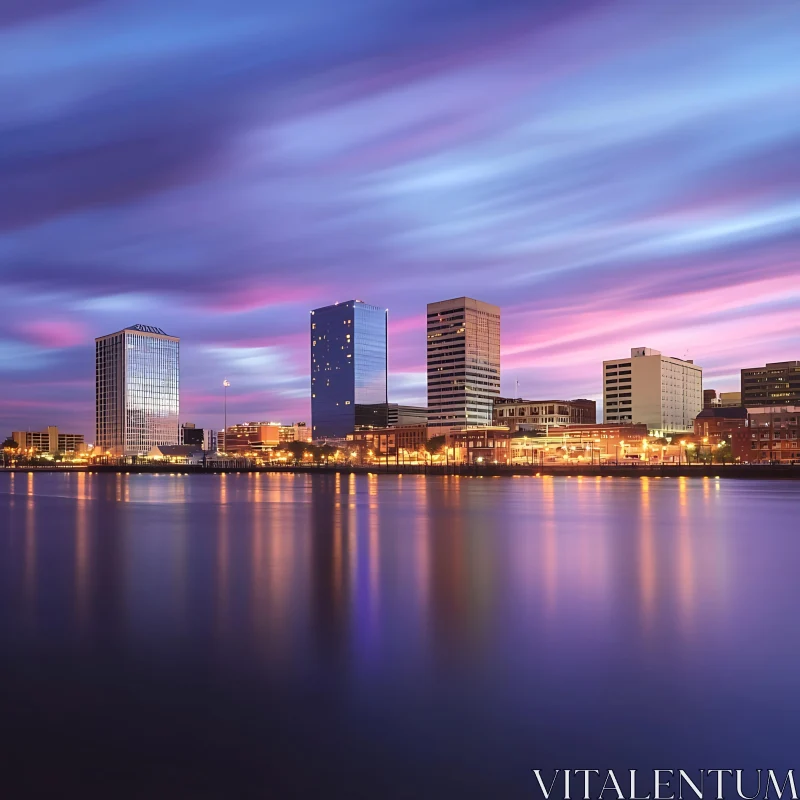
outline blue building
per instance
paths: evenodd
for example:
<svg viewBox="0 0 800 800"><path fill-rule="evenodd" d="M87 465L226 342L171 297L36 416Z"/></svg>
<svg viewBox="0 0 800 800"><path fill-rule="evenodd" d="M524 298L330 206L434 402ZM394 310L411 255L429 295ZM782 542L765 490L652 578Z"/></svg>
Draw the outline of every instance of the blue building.
<svg viewBox="0 0 800 800"><path fill-rule="evenodd" d="M312 436L314 440L322 439L343 438L354 430L387 426L387 310L376 307L357 300L353 300L317 309L311 312L310 321L311 345L311 384Z"/></svg>

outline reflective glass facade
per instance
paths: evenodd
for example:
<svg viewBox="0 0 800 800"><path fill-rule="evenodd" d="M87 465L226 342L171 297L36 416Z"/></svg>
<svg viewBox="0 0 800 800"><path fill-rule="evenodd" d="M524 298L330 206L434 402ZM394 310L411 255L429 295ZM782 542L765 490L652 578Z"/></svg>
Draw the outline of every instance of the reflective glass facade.
<svg viewBox="0 0 800 800"><path fill-rule="evenodd" d="M144 455L155 445L174 445L180 443L179 415L179 339L166 335L161 329L138 325L96 340L96 444L113 455Z"/></svg>
<svg viewBox="0 0 800 800"><path fill-rule="evenodd" d="M387 311L359 301L349 301L313 310L310 317L311 353L312 434L314 439L343 438L357 428L374 427L385 427L387 423Z"/></svg>

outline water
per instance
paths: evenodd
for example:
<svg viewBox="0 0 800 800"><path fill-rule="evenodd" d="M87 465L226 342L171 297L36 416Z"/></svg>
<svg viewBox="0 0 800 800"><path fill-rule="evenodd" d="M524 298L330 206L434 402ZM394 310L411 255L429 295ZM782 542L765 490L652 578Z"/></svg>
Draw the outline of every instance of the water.
<svg viewBox="0 0 800 800"><path fill-rule="evenodd" d="M796 768L800 678L797 483L739 481L285 475L171 476L0 474L0 730L4 735L0 789L15 788L14 797L70 788L105 797L458 796L539 797L531 768Z"/></svg>

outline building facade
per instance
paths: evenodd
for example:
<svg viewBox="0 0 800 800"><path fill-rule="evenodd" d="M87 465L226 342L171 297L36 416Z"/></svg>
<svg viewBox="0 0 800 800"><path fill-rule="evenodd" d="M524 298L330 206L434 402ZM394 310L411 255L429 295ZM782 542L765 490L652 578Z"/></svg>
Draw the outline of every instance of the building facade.
<svg viewBox="0 0 800 800"><path fill-rule="evenodd" d="M542 401L506 398L497 398L494 403L493 414L493 424L506 426L513 432L522 429L534 430L539 429L544 430L553 425L596 424L596 401L584 399L567 401L563 400L550 400Z"/></svg>
<svg viewBox="0 0 800 800"><path fill-rule="evenodd" d="M311 441L311 429L307 426L305 422L297 422L290 425L281 425L279 433L280 442L285 443L297 441L306 443Z"/></svg>
<svg viewBox="0 0 800 800"><path fill-rule="evenodd" d="M179 406L179 339L151 326L135 325L118 332L96 339L96 445L100 452L120 456L146 455L156 445L176 445L180 443Z"/></svg>
<svg viewBox="0 0 800 800"><path fill-rule="evenodd" d="M663 356L659 351L648 348L632 348L630 357L603 362L603 407L604 423L645 423L653 436L664 436L692 430L694 420L703 408L702 369L692 361Z"/></svg>
<svg viewBox="0 0 800 800"><path fill-rule="evenodd" d="M356 299L313 310L310 317L312 438L318 440L343 438L357 429L387 427L387 310L372 306Z"/></svg>
<svg viewBox="0 0 800 800"><path fill-rule="evenodd" d="M696 444L715 446L732 443L732 435L734 431L747 427L748 413L745 407L732 407L724 408L720 406L706 408L695 418L693 430Z"/></svg>
<svg viewBox="0 0 800 800"><path fill-rule="evenodd" d="M207 452L215 451L217 448L217 436L216 431L209 429L197 428L194 423L186 422L181 427L181 444L195 446Z"/></svg>
<svg viewBox="0 0 800 800"><path fill-rule="evenodd" d="M482 426L473 428L451 429L446 435L446 447L447 461L455 465L466 464L510 464L510 448L511 434L505 426Z"/></svg>
<svg viewBox="0 0 800 800"><path fill-rule="evenodd" d="M741 404L748 408L758 406L800 405L800 361L768 363L763 367L741 369Z"/></svg>
<svg viewBox="0 0 800 800"><path fill-rule="evenodd" d="M356 446L379 457L393 457L400 463L413 453L418 453L426 444L428 440L428 432L427 425L423 423L390 427L379 429L357 431L347 436L347 444Z"/></svg>
<svg viewBox="0 0 800 800"><path fill-rule="evenodd" d="M500 392L500 309L496 306L466 297L427 304L427 376L428 422L431 436L445 433L449 430L478 426L491 426L493 404Z"/></svg>
<svg viewBox="0 0 800 800"><path fill-rule="evenodd" d="M427 426L428 409L424 407L401 405L394 403L389 403L387 409L387 423L388 427L425 424Z"/></svg>
<svg viewBox="0 0 800 800"><path fill-rule="evenodd" d="M747 409L748 415L747 426L732 432L732 450L734 458L742 462L755 463L785 463L800 462L800 405L794 406L777 405L765 407L751 407Z"/></svg>
<svg viewBox="0 0 800 800"><path fill-rule="evenodd" d="M16 431L12 432L11 438L16 442L21 450L53 454L58 452L63 453L80 453L87 450L83 434L60 433L57 426L49 426L44 431Z"/></svg>
<svg viewBox="0 0 800 800"><path fill-rule="evenodd" d="M529 436L523 431L519 431L512 437L510 455L513 462L534 464L557 463L565 460L598 464L613 462L650 461L663 461L667 448L656 444L650 444L647 424L590 424L586 425L569 425L550 428L546 435Z"/></svg>
<svg viewBox="0 0 800 800"><path fill-rule="evenodd" d="M281 432L282 426L276 422L247 422L229 426L225 431L220 431L217 436L217 442L225 442L225 452L236 453L267 450L277 448L281 442Z"/></svg>

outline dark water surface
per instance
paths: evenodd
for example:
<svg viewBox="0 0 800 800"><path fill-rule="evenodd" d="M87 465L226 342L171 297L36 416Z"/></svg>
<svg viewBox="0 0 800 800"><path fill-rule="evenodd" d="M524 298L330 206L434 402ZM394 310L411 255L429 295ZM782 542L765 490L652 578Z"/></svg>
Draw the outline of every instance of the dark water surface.
<svg viewBox="0 0 800 800"><path fill-rule="evenodd" d="M50 790L54 796L159 797L445 797L540 797L531 768L800 768L800 486L792 483L700 480L426 478L421 476L143 476L0 474L0 796L20 797Z"/></svg>

